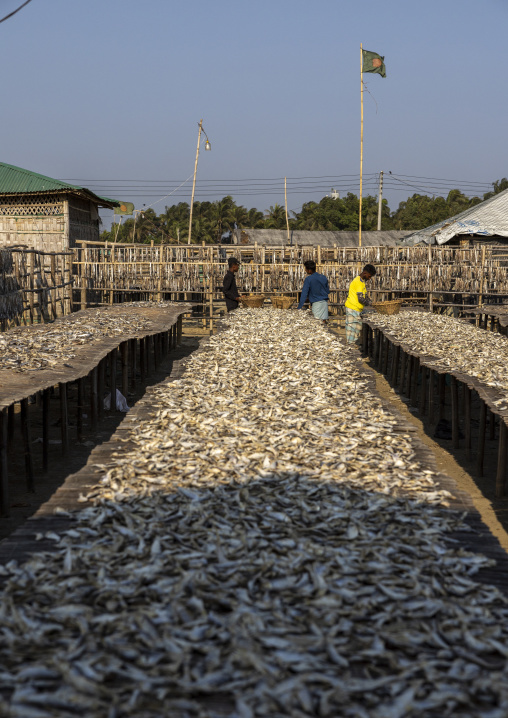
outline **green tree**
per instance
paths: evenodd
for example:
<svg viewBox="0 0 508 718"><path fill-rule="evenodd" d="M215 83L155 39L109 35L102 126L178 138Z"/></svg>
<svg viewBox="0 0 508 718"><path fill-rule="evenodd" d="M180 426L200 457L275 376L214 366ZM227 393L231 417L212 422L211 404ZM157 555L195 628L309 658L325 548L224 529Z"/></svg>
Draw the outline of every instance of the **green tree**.
<svg viewBox="0 0 508 718"><path fill-rule="evenodd" d="M484 200L488 199L493 196L508 188L508 178L504 178L493 182L493 190L485 194L483 198Z"/></svg>
<svg viewBox="0 0 508 718"><path fill-rule="evenodd" d="M264 228L264 217L262 212L254 208L247 211L248 218L245 226L252 229L257 228Z"/></svg>
<svg viewBox="0 0 508 718"><path fill-rule="evenodd" d="M269 210L266 211L267 215L265 219L265 228L278 229L282 229L286 228L286 219L285 208L277 203L273 206L270 206Z"/></svg>

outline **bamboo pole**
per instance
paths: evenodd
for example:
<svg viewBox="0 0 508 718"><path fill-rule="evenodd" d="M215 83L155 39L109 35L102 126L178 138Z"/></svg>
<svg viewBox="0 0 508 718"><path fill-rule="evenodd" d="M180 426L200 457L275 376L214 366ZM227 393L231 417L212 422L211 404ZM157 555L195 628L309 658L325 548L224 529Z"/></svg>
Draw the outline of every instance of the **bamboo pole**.
<svg viewBox="0 0 508 718"><path fill-rule="evenodd" d="M287 200L287 179L285 176L284 180L285 200L285 214L286 218L287 234L287 243L289 244L290 240L289 221L288 215Z"/></svg>
<svg viewBox="0 0 508 718"><path fill-rule="evenodd" d="M196 154L193 181L190 209L189 229L188 234L188 245L192 244L191 243L192 221L193 211L193 207L195 191L197 169L200 145L200 139L202 131L203 119L200 119L199 126L198 137Z"/></svg>
<svg viewBox="0 0 508 718"><path fill-rule="evenodd" d="M359 242L358 246L362 247L362 200L363 178L363 127L364 119L363 96L364 91L363 82L363 47L360 43L360 67L361 89L361 121L360 144L360 177L359 200Z"/></svg>

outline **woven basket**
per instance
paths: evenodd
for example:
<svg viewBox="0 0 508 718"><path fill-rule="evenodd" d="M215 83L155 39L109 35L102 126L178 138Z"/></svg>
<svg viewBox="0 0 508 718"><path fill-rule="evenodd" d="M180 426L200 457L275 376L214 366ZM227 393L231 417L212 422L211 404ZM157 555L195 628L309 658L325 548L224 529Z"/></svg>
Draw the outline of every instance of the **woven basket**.
<svg viewBox="0 0 508 718"><path fill-rule="evenodd" d="M295 298L287 295L276 295L271 297L272 307L278 309L288 309L292 307L295 301Z"/></svg>
<svg viewBox="0 0 508 718"><path fill-rule="evenodd" d="M261 308L265 300L265 295L259 294L250 293L250 294L239 297L241 302L245 307L254 308Z"/></svg>
<svg viewBox="0 0 508 718"><path fill-rule="evenodd" d="M403 302L403 300L395 300L380 302L372 303L371 306L379 313L387 315L391 315L399 313Z"/></svg>

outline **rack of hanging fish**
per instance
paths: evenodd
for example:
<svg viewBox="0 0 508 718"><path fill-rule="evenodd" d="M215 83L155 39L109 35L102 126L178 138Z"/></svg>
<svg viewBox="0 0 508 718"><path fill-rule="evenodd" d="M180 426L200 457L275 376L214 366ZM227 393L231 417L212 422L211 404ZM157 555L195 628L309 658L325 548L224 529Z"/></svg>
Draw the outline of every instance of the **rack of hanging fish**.
<svg viewBox="0 0 508 718"><path fill-rule="evenodd" d="M313 259L328 278L331 292L330 306L342 307L349 284L366 263L375 264L378 273L369 284L369 291L375 293L378 300L389 300L401 297L417 297L436 307L458 306L471 307L482 303L491 294L497 301L508 295L508 278L505 261L497 256L495 248L486 246L470 248L454 247L282 247L272 248L263 246L145 245L78 242L78 255L75 265L80 295L75 297L81 307L133 300L162 299L201 301L208 305L222 298L221 287L229 256L235 256L241 261L237 284L242 292L285 293L298 295L305 277L304 260Z"/></svg>
<svg viewBox="0 0 508 718"><path fill-rule="evenodd" d="M14 246L0 248L0 326L3 331L14 325L40 323L51 321L72 311L72 303L73 271L72 266L73 252L49 252L39 251L25 247Z"/></svg>

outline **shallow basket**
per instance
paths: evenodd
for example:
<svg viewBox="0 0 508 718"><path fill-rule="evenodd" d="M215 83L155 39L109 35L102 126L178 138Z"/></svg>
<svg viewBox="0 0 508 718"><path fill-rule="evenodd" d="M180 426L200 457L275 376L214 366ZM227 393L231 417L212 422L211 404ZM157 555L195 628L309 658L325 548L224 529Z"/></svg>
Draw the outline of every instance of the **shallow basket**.
<svg viewBox="0 0 508 718"><path fill-rule="evenodd" d="M403 300L395 300L380 302L375 302L370 305L379 313L387 315L391 315L399 313L403 302Z"/></svg>
<svg viewBox="0 0 508 718"><path fill-rule="evenodd" d="M295 301L295 297L293 297L286 295L276 295L271 297L272 307L278 309L288 309L292 307Z"/></svg>
<svg viewBox="0 0 508 718"><path fill-rule="evenodd" d="M261 308L265 300L265 295L250 293L252 294L245 295L239 298L244 307L254 308Z"/></svg>

